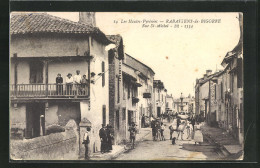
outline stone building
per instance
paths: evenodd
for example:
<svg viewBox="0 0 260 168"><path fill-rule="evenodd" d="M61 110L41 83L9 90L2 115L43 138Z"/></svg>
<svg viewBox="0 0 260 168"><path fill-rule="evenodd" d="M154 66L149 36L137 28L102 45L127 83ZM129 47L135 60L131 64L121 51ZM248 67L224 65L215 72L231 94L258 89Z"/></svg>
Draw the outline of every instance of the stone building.
<svg viewBox="0 0 260 168"><path fill-rule="evenodd" d="M101 124L108 124L109 101L108 97L109 85L108 75L107 71L109 66L108 62L108 53L105 48L110 42L102 31L95 27L79 22L73 22L69 20L63 19L43 13L29 13L24 14L11 14L10 25L10 105L10 121L11 135L22 134L20 138L32 138L45 135L47 129L54 125L64 127L71 118L77 122L81 142L86 127L91 125L91 152L95 152L100 150L100 140L98 134ZM87 79L87 84L83 86L78 84L68 85L65 83L67 74L71 73L74 77L76 70L80 70L80 75L86 75ZM58 86L56 84L56 77L59 72L63 78L63 83ZM84 148L80 142L79 144L80 149ZM85 20L80 17L80 21ZM85 150L80 150L81 154ZM83 12L80 16L84 16Z"/></svg>
<svg viewBox="0 0 260 168"><path fill-rule="evenodd" d="M126 139L126 133L127 131L126 126L125 111L123 112L122 104L123 102L123 78L122 65L124 58L125 53L124 52L123 38L119 35L107 35L108 39L110 39L110 41L114 42L116 47L112 49L109 50L109 125L112 126L114 135L114 144L120 143L123 139Z"/></svg>
<svg viewBox="0 0 260 168"><path fill-rule="evenodd" d="M136 123L138 128L140 129L141 127L141 117L143 114L146 116L150 117L153 107L152 108L153 102L153 86L154 72L151 68L134 58L128 54L125 54L125 58L124 60L122 69L123 73L123 109L126 113L127 122L127 126L132 122Z"/></svg>

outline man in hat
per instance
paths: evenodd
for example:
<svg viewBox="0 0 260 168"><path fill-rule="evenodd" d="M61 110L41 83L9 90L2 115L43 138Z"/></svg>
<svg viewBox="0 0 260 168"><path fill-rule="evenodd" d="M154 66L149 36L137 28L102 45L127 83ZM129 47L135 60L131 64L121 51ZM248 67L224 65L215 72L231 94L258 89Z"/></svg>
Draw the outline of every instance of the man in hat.
<svg viewBox="0 0 260 168"><path fill-rule="evenodd" d="M70 74L69 72L66 78L66 91L67 93L65 94L70 95L72 94L72 92L73 80L71 72Z"/></svg>
<svg viewBox="0 0 260 168"><path fill-rule="evenodd" d="M87 129L83 137L83 143L85 147L85 160L89 160L89 146L90 142L89 131L91 130L90 127L85 128Z"/></svg>
<svg viewBox="0 0 260 168"><path fill-rule="evenodd" d="M103 124L102 123L102 127L99 131L99 134L101 142L101 153L105 153L107 150L107 134L105 129L105 125Z"/></svg>
<svg viewBox="0 0 260 168"><path fill-rule="evenodd" d="M81 82L81 90L83 95L87 94L87 91L88 79L86 79L86 75L84 74L82 79Z"/></svg>
<svg viewBox="0 0 260 168"><path fill-rule="evenodd" d="M130 141L132 145L132 148L135 148L135 140L137 131L136 126L136 125L133 121L131 126L130 126L128 131L130 132Z"/></svg>
<svg viewBox="0 0 260 168"><path fill-rule="evenodd" d="M107 139L107 152L111 151L112 149L112 142L113 136L111 131L113 130L111 130L112 128L108 123L106 129Z"/></svg>
<svg viewBox="0 0 260 168"><path fill-rule="evenodd" d="M80 70L76 70L76 75L74 75L73 80L75 85L76 91L80 92L81 90L80 83L81 85L81 80L82 78L80 74Z"/></svg>
<svg viewBox="0 0 260 168"><path fill-rule="evenodd" d="M60 73L58 73L56 79L56 94L59 95L63 95L63 87L62 82L63 84L63 78L62 78Z"/></svg>

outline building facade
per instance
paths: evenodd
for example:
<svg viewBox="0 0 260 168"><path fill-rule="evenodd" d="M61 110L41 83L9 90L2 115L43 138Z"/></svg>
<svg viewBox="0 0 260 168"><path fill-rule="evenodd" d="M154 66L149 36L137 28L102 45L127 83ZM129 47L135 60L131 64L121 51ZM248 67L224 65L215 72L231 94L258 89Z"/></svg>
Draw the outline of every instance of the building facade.
<svg viewBox="0 0 260 168"><path fill-rule="evenodd" d="M110 42L106 37L103 32L96 28L85 24L74 22L56 17L43 13L35 13L31 14L15 14L11 17L10 32L10 55L11 59L10 66L10 107L11 135L22 133L22 138L32 138L45 135L49 127L56 125L64 127L71 118L77 122L81 142L87 127L91 127L91 152L95 152L100 150L100 140L98 135L98 131L102 125L108 123L108 114L109 106L108 93L109 83L107 71L108 67L108 52L104 49ZM81 76L86 75L87 84L82 85L75 82L69 83L66 78L67 74L71 73L73 79L78 69ZM57 74L61 74L63 81L57 86L56 81ZM83 152L84 146L80 143L80 152ZM30 23L31 27L26 26Z"/></svg>
<svg viewBox="0 0 260 168"><path fill-rule="evenodd" d="M154 106L153 115L155 117L160 117L165 113L166 105L166 99L167 91L164 86L164 83L160 80L154 80L153 85L154 102Z"/></svg>

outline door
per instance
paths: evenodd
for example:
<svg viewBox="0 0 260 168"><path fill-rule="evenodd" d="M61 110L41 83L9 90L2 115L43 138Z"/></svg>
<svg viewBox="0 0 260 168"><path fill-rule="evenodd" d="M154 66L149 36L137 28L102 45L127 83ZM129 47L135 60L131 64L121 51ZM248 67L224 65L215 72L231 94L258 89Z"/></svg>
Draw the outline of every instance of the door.
<svg viewBox="0 0 260 168"><path fill-rule="evenodd" d="M160 117L161 111L161 107L157 107L157 117Z"/></svg>
<svg viewBox="0 0 260 168"><path fill-rule="evenodd" d="M43 136L45 133L45 104L43 103L30 103L26 105L26 125L25 138L28 138L26 139L37 137L41 135L41 132Z"/></svg>
<svg viewBox="0 0 260 168"><path fill-rule="evenodd" d="M133 121L133 111L128 110L128 125L132 125L131 124Z"/></svg>

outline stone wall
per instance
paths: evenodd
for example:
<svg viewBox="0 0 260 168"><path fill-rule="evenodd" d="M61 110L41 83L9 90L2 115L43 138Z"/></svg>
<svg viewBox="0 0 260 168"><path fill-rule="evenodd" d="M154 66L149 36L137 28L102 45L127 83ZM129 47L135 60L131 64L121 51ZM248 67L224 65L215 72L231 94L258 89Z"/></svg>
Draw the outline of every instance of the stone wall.
<svg viewBox="0 0 260 168"><path fill-rule="evenodd" d="M79 143L78 137L78 133L76 124L71 124L71 122L69 122L69 126L66 127L66 131L64 132L59 133L55 133L48 135L26 140L27 139L21 140L12 140L10 143L10 159L13 160L73 160L78 159L78 141Z"/></svg>

